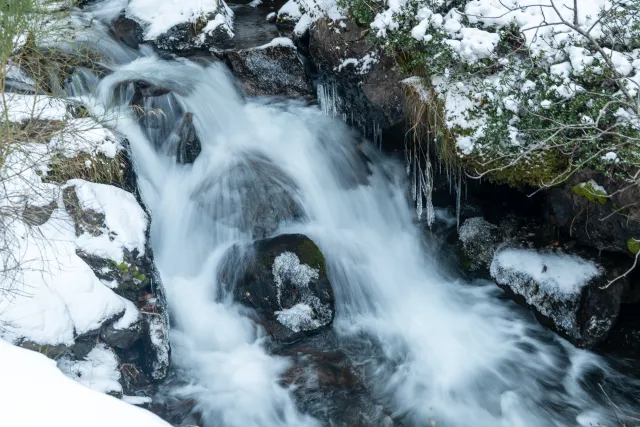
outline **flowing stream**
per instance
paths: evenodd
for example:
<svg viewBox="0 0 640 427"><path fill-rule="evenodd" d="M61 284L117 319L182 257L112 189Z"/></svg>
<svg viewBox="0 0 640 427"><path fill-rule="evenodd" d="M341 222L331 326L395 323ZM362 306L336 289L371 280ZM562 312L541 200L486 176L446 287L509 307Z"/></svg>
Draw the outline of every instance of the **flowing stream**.
<svg viewBox="0 0 640 427"><path fill-rule="evenodd" d="M156 261L165 288L171 316L172 363L182 382L171 391L176 397L194 399L204 427L274 427L353 426L333 409L331 396L303 399L281 380L292 360L275 354L267 336L247 315L247 310L227 298L220 298L217 270L224 254L233 243L251 241L251 235L242 227L243 212L269 196L254 190L264 185L278 185L304 209L301 220L281 224L278 232L306 233L324 252L337 303L332 345L347 354L351 363L362 368L371 403L379 412L358 425L384 426L523 427L619 425L599 383L616 403L629 409L638 384L614 370L609 360L574 347L541 328L528 313L502 297L500 288L489 282L467 283L446 272L426 247L407 196L404 166L386 157L339 120L324 116L319 108L294 101L241 98L231 75L220 62L159 59L147 50L145 54L102 40L116 65L114 72L92 87L90 74L76 75L75 92L100 101L118 114L117 129L129 138L141 193L153 216L151 237ZM170 131L186 112L193 112L203 151L192 166L178 164L170 148L176 142ZM171 94L145 100L149 114L141 121L127 105L132 93L128 82L139 79L173 90Z"/></svg>

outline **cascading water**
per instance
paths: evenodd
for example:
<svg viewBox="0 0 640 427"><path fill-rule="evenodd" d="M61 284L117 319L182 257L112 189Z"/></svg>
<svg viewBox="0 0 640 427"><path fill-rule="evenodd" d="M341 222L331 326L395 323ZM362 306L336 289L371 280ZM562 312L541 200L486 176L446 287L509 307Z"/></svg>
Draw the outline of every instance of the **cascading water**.
<svg viewBox="0 0 640 427"><path fill-rule="evenodd" d="M539 327L527 313L502 298L500 289L491 283L467 283L447 275L421 243L420 231L413 222L414 214L406 198L403 166L382 157L372 145L359 146L360 139L345 124L322 115L321 110L292 101L245 100L237 93L231 77L220 62L203 65L185 60L164 61L149 55L117 67L114 73L103 79L94 95L104 103L112 103L114 91L121 83L139 79L174 91L160 103L172 98L180 108L164 112L163 120L174 123L180 119L177 111L192 111L203 151L193 165L181 165L161 147L170 139L151 124L139 121L129 108L117 108L117 128L129 139L142 194L153 215L152 237L155 259L165 287L171 315L172 363L187 383L172 392L193 399L206 427L346 426L345 421L306 407L280 381L289 363L286 358L270 354L267 335L247 317L246 309L226 298L221 298L217 270L229 246L251 241L253 230L242 214L275 194L285 194L305 211L298 220L280 224L280 231L306 233L324 252L337 303L333 330L354 363L365 367L365 381L376 401L388 409L388 415L368 425L428 426L531 427L592 425L614 426L615 418L598 386L601 382L611 398L624 407L637 390L634 380L617 373L605 359L573 347ZM254 186L280 186L277 193L253 191Z"/></svg>

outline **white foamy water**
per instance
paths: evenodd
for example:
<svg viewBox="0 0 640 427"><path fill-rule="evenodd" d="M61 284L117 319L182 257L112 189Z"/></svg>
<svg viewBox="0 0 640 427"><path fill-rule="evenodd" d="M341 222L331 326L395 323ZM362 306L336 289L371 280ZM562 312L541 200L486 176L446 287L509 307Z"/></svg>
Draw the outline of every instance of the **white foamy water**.
<svg viewBox="0 0 640 427"><path fill-rule="evenodd" d="M387 406L398 425L417 426L532 427L592 425L614 425L612 414L597 385L598 380L623 393L633 381L614 372L601 357L574 348L545 331L513 304L500 298L501 292L493 283L469 284L446 275L424 248L406 197L402 166L380 156L372 146L362 148L372 162L368 175L355 134L343 123L323 115L320 109L292 101L242 100L223 64L200 65L184 60L169 62L148 56L123 65L100 83L96 93L108 104L118 83L138 78L174 90L175 101L155 100L156 105L173 105L164 118L169 121L181 118L181 111L193 112L203 151L193 165L178 165L162 146L171 138L135 117L129 108L120 109L117 128L129 138L143 197L152 212L152 242L157 265L165 287L171 315L172 362L189 384L174 391L177 395L194 399L206 427L272 427L341 426L343 420L309 416L280 380L290 361L268 353L265 333L248 318L246 310L221 294L216 271L229 246L252 240L242 214L267 196L250 190L266 184L280 186L304 208L304 219L282 226L280 231L305 233L317 243L325 255L336 300L334 328L343 340L366 343L360 353L352 351L352 358L367 367L366 382L379 402Z"/></svg>

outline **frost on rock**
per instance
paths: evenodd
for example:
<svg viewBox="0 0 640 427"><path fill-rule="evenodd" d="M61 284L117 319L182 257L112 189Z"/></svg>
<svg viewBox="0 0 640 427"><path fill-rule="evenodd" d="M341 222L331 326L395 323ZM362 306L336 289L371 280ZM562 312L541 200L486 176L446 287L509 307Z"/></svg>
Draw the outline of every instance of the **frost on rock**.
<svg viewBox="0 0 640 427"><path fill-rule="evenodd" d="M149 329L148 338L150 342L151 353L150 358L151 377L157 380L165 378L168 372L170 361L169 323L165 312L158 315L147 315Z"/></svg>
<svg viewBox="0 0 640 427"><path fill-rule="evenodd" d="M512 292L523 297L528 305L532 306L542 315L552 320L555 326L561 331L573 338L582 339L584 328L579 318L581 309L581 300L583 289L595 279L603 275L600 267L591 262L576 256L559 253L541 253L534 250L524 249L507 248L497 252L493 259L490 270L491 275L499 285L507 286ZM590 322L612 322L609 318L599 319L593 318Z"/></svg>
<svg viewBox="0 0 640 427"><path fill-rule="evenodd" d="M295 24L294 33L298 35L304 34L311 26L314 22L323 17L326 16L335 21L344 18L345 12L339 7L337 0L289 0L277 11L278 21L287 21Z"/></svg>
<svg viewBox="0 0 640 427"><path fill-rule="evenodd" d="M281 298L282 290L286 282L294 285L298 293L297 303L290 308L285 308L274 313L279 322L295 332L313 330L330 323L332 318L332 312L330 306L322 303L309 289L310 281L319 279L319 271L305 264L301 264L297 255L292 252L283 252L275 258L272 270L277 289L278 303L281 307Z"/></svg>
<svg viewBox="0 0 640 427"><path fill-rule="evenodd" d="M475 217L465 220L459 230L459 237L463 245L463 249L466 256L470 258L471 262L471 270L475 270L484 266L488 266L492 262L497 241L497 235L498 227L488 222L481 217Z"/></svg>
<svg viewBox="0 0 640 427"><path fill-rule="evenodd" d="M84 360L73 360L68 356L62 357L57 363L59 368L64 374L87 387L97 391L113 395L118 397L122 396L122 387L119 381L121 377L119 369L119 362L115 352L104 344L98 343L89 353Z"/></svg>

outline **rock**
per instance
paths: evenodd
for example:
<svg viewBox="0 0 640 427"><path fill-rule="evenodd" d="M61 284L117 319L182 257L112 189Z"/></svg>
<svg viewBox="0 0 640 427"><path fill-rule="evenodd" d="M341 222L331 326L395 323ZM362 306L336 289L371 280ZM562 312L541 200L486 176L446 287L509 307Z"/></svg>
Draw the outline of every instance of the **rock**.
<svg viewBox="0 0 640 427"><path fill-rule="evenodd" d="M584 246L594 247L602 251L620 252L630 256L635 255L629 251L628 245L629 239L640 239L640 188L632 185L625 189L626 184L617 182L591 171L586 170L576 175L562 187L557 187L550 190L547 197L548 213L551 222ZM602 191L603 195L592 195L584 191L586 184L587 188L593 187L597 193Z"/></svg>
<svg viewBox="0 0 640 427"><path fill-rule="evenodd" d="M120 349L128 349L142 337L144 330L145 323L143 318L141 315L139 318L126 328L117 328L117 319L106 324L100 329L100 338L112 347Z"/></svg>
<svg viewBox="0 0 640 427"><path fill-rule="evenodd" d="M477 270L484 267L488 267L493 258L499 239L497 226L488 222L481 217L474 217L466 220L459 229L459 237L463 244L463 251L470 261L470 270Z"/></svg>
<svg viewBox="0 0 640 427"><path fill-rule="evenodd" d="M40 353L46 356L51 359L55 360L69 351L71 348L63 344L57 344L53 345L45 344L41 344L26 340L18 343L20 347Z"/></svg>
<svg viewBox="0 0 640 427"><path fill-rule="evenodd" d="M396 68L394 60L371 41L367 30L360 27L350 20L343 21L345 26L334 25L332 21L326 18L318 21L311 27L310 33L309 52L311 60L318 70L318 98L323 107L333 110L328 112L339 117L345 115L349 121L367 129L379 127L383 129L387 129L403 121L406 115L405 106L405 90L400 83L402 76Z"/></svg>
<svg viewBox="0 0 640 427"><path fill-rule="evenodd" d="M224 56L230 68L240 81L245 92L249 96L278 96L311 98L314 94L311 82L307 76L303 65L291 40L286 38L277 38L267 45L257 48L225 52Z"/></svg>
<svg viewBox="0 0 640 427"><path fill-rule="evenodd" d="M57 203L53 201L46 205L40 206L36 206L26 205L22 213L22 217L25 222L31 226L39 226L44 224L48 221L51 216L53 212L57 207Z"/></svg>
<svg viewBox="0 0 640 427"><path fill-rule="evenodd" d="M554 330L579 347L593 348L605 340L616 323L626 282L620 280L605 289L601 289L612 279L623 272L608 266L599 265L579 257L558 252L548 252L506 246L497 251L491 264L490 273L500 287L517 302L530 307L535 313L540 322Z"/></svg>
<svg viewBox="0 0 640 427"><path fill-rule="evenodd" d="M143 41L143 30L139 23L132 19L126 17L124 13L122 13L110 23L110 28L113 35L117 40L119 40L127 46L137 50L139 46Z"/></svg>
<svg viewBox="0 0 640 427"><path fill-rule="evenodd" d="M228 22L230 12L223 3L216 12L200 16L195 22L186 22L174 26L151 42L160 50L182 55L192 54L201 51L208 51L216 49L227 49L233 47L233 33ZM220 23L211 30L208 28L216 22Z"/></svg>
<svg viewBox="0 0 640 427"><path fill-rule="evenodd" d="M294 181L269 159L261 153L247 152L246 156L224 169L218 170L193 193L192 198L218 222L251 234L254 239L264 238L274 233L282 222L298 220L305 216L297 196L298 188Z"/></svg>
<svg viewBox="0 0 640 427"><path fill-rule="evenodd" d="M224 284L225 292L232 294L235 300L255 310L259 321L273 338L280 342L292 342L304 337L318 332L330 325L334 314L334 295L326 273L326 263L323 255L315 243L304 235L296 234L288 234L254 242L249 252L244 252L237 246L228 252L220 271L220 282Z"/></svg>
<svg viewBox="0 0 640 427"><path fill-rule="evenodd" d="M157 311L159 312L148 314L144 314L148 325L148 333L143 338L143 342L145 350L145 369L153 380L160 380L165 378L168 373L170 361L169 324L168 317L165 311Z"/></svg>
<svg viewBox="0 0 640 427"><path fill-rule="evenodd" d="M178 163L186 164L187 163L193 163L201 151L201 144L196 132L193 122L193 114L187 112L177 132L178 136L177 155L177 159Z"/></svg>

